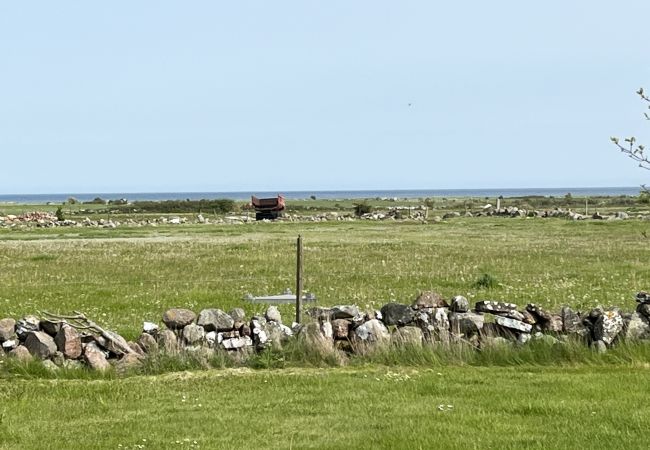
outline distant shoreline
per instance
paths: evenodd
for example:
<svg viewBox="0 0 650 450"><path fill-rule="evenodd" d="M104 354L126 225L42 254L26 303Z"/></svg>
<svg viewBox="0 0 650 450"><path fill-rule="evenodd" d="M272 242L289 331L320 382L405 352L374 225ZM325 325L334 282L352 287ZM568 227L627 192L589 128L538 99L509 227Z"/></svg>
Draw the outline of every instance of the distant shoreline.
<svg viewBox="0 0 650 450"><path fill-rule="evenodd" d="M14 194L0 195L0 203L42 204L50 202L55 203L60 203L72 197L82 202L90 201L97 197L107 200L125 198L130 201L193 200L225 198L235 200L249 200L252 194L261 197L272 197L282 193L287 199L294 200L308 199L313 196L318 199L335 200L375 198L396 198L400 199L437 197L460 198L466 197L483 198L495 198L501 195L505 198L533 196L556 197L564 196L568 193L576 197L603 196L638 196L640 189L639 185L631 187L571 187L549 188L498 188L476 189L423 189L389 190L291 191L192 192L124 193L67 193L45 194Z"/></svg>

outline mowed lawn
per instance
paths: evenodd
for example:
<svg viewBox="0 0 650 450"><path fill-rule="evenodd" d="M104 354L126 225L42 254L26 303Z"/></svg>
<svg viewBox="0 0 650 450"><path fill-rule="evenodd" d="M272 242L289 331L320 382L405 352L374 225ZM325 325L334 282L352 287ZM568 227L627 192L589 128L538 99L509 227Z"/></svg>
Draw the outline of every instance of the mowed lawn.
<svg viewBox="0 0 650 450"><path fill-rule="evenodd" d="M355 368L264 371L237 370L189 372L111 380L16 380L0 384L0 449L205 448L317 448L348 449L402 448L425 449L437 448L480 449L562 448L647 449L647 426L650 416L648 397L650 371L647 367L509 368L441 367L411 369Z"/></svg>
<svg viewBox="0 0 650 450"><path fill-rule="evenodd" d="M246 304L242 299L247 292L255 295L276 294L295 286L295 238L302 233L305 247L305 288L315 293L321 305L356 304L363 308L377 308L389 301L411 302L420 290L435 290L448 297L462 293L473 301L481 299L506 300L524 306L531 301L554 309L566 304L582 309L612 305L634 309L634 292L650 288L650 241L641 234L650 228L646 221L575 222L559 219L462 218L435 224L381 222L221 225L107 229L66 228L18 231L0 230L0 316L15 317L44 310L63 313L79 310L101 324L133 338L139 333L143 320L158 321L166 308L185 307L197 311L208 306L229 309L242 306L249 314L262 311L264 306ZM487 291L473 284L483 273L490 273L500 285ZM287 323L294 314L291 306L281 307Z"/></svg>

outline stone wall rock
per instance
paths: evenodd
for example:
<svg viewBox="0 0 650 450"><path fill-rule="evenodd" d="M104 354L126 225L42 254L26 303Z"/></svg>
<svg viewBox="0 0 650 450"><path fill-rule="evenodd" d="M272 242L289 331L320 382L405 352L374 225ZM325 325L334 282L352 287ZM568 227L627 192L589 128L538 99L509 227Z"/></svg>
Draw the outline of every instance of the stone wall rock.
<svg viewBox="0 0 650 450"><path fill-rule="evenodd" d="M395 329L391 335L391 343L400 346L422 346L423 342L423 333L420 328L407 326L405 327L399 327Z"/></svg>
<svg viewBox="0 0 650 450"><path fill-rule="evenodd" d="M0 320L0 342L2 342L14 339L16 336L15 331L16 325L16 321L11 318L7 318Z"/></svg>
<svg viewBox="0 0 650 450"><path fill-rule="evenodd" d="M154 354L158 352L158 344L155 338L151 334L143 332L138 338L137 342L146 354Z"/></svg>
<svg viewBox="0 0 650 450"><path fill-rule="evenodd" d="M215 331L219 332L232 330L235 322L231 316L220 309L211 308L209 309L205 309L201 311L198 317L197 324L203 327L206 332Z"/></svg>
<svg viewBox="0 0 650 450"><path fill-rule="evenodd" d="M182 332L182 336L185 342L189 345L196 345L201 343L204 339L205 335L205 331L203 327L194 323L190 323L183 328Z"/></svg>
<svg viewBox="0 0 650 450"><path fill-rule="evenodd" d="M57 347L56 344L51 336L44 332L38 331L33 331L26 334L25 346L32 355L39 359L43 360L47 359L57 351Z"/></svg>
<svg viewBox="0 0 650 450"><path fill-rule="evenodd" d="M412 323L415 317L414 311L410 306L398 303L388 303L382 307L380 311L382 316L382 320L384 324L390 326L394 325L401 326Z"/></svg>
<svg viewBox="0 0 650 450"><path fill-rule="evenodd" d="M586 313L576 312L565 306L558 315L532 304L521 310L509 302L478 301L474 312L470 311L466 298L455 296L451 308L436 306L443 304L440 296L424 292L413 305L388 303L378 311L368 308L363 315L355 305L341 305L331 308L315 308L314 321L289 327L281 323L277 308L268 308L265 315L254 315L247 324L243 310L227 314L217 309L201 310L199 322L212 324L213 331L207 331L192 319L195 315L192 311L179 309L169 310L164 314L168 328L160 331L155 323L144 327L152 333L144 331L136 342L127 342L116 333L105 330L100 333L92 330L80 333L71 325L57 322L48 324L34 316L27 316L16 322L11 319L0 320L0 333L3 352L18 358L48 360L56 367L66 367L78 360L89 367L104 370L114 364L119 371L161 351L171 355L225 352L236 361L243 361L252 352L272 348L280 350L296 334L306 347L324 357L343 361L350 353L367 354L391 343L398 346L421 345L469 346L468 348L482 349L505 345L523 346L530 342L542 342L548 346L562 345L574 336L601 353L621 341L650 341L650 296L645 293L637 294L637 312L622 312L618 309L597 307ZM58 329L54 338L36 327ZM21 328L22 346L18 334L12 334L14 329Z"/></svg>
<svg viewBox="0 0 650 450"><path fill-rule="evenodd" d="M92 342L84 345L83 352L83 357L85 362L91 369L100 371L104 371L109 370L111 366L107 359L106 354L99 347L96 343Z"/></svg>
<svg viewBox="0 0 650 450"><path fill-rule="evenodd" d="M453 312L460 313L464 313L468 312L470 307L469 302L465 297L458 295L453 297L451 302L450 309Z"/></svg>
<svg viewBox="0 0 650 450"><path fill-rule="evenodd" d="M80 336L76 329L68 325L64 325L58 331L54 339L58 350L67 358L72 359L78 359L82 353L82 345Z"/></svg>
<svg viewBox="0 0 650 450"><path fill-rule="evenodd" d="M165 325L170 329L181 329L187 325L191 323L196 319L196 314L192 311L187 309L173 308L166 311L163 315L162 320Z"/></svg>

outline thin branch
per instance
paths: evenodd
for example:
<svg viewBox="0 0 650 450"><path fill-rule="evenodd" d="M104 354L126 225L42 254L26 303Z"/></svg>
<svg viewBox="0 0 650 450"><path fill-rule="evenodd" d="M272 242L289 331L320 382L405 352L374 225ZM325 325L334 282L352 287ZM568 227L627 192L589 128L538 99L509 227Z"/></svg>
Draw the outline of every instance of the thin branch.
<svg viewBox="0 0 650 450"><path fill-rule="evenodd" d="M64 322L78 330L89 330L101 336L105 339L113 344L118 349L125 353L135 353L128 345L125 345L115 338L112 333L105 330L89 319L82 313L78 311L73 311L76 315L65 315L55 314L45 311L40 314L50 320L60 323Z"/></svg>

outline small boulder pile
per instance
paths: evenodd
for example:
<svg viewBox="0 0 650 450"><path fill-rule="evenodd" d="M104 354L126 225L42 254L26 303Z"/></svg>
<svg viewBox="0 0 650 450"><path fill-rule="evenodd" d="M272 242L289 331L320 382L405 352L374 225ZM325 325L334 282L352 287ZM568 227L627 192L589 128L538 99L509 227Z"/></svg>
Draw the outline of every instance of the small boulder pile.
<svg viewBox="0 0 650 450"><path fill-rule="evenodd" d="M111 367L111 361L119 367L130 366L137 362L144 356L144 352L134 343L127 342L124 338L113 332L107 331L102 335L98 335L81 331L64 320L56 321L30 315L22 318L17 321L11 318L0 319L0 342L4 351L8 356L15 357L23 361L35 359L41 360L48 368L55 369L61 367L73 368L84 365L97 370L105 370Z"/></svg>

